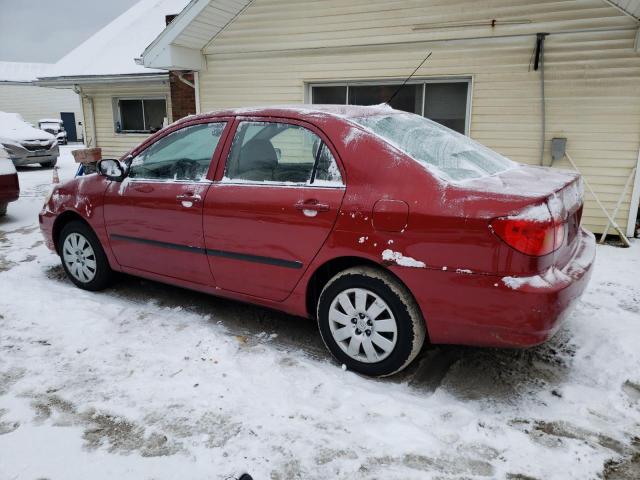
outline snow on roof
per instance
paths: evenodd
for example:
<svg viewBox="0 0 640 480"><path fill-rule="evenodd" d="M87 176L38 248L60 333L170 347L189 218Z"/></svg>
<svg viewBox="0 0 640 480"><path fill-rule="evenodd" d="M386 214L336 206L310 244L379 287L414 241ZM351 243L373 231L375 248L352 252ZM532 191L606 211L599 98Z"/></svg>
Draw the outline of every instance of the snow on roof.
<svg viewBox="0 0 640 480"><path fill-rule="evenodd" d="M147 45L153 41L166 26L165 15L179 14L190 0L140 0L139 2L96 33L57 62L52 69L39 78L79 76L93 76L156 73L164 70L149 69L136 64L134 59L140 55Z"/></svg>
<svg viewBox="0 0 640 480"><path fill-rule="evenodd" d="M44 75L54 64L42 63L34 63L18 62L0 61L0 82L30 82L36 80L37 77Z"/></svg>

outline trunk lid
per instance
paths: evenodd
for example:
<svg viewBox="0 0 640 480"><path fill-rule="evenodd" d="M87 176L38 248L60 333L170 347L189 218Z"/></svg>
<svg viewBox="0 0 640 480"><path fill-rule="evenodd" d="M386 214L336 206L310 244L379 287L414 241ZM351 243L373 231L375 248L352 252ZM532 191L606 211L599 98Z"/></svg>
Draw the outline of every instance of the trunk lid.
<svg viewBox="0 0 640 480"><path fill-rule="evenodd" d="M529 264L531 268L544 269L552 265L562 269L570 260L578 247L579 232L583 206L583 186L581 177L578 173L537 166L519 165L518 167L507 170L495 175L459 183L455 186L466 191L467 196L471 190L480 202L470 202L467 206L476 212L467 212L489 219L500 217L516 218L540 222L551 221L564 225L564 233L562 242L558 248L534 262Z"/></svg>

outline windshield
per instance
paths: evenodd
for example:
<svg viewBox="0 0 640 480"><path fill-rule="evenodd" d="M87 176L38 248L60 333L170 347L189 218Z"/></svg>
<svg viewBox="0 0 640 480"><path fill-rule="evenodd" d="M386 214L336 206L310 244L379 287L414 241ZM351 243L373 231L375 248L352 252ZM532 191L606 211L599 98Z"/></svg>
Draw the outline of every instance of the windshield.
<svg viewBox="0 0 640 480"><path fill-rule="evenodd" d="M382 114L350 119L371 131L424 165L446 180L455 181L485 177L513 168L516 164L512 161L467 137L419 115L404 113L391 112Z"/></svg>

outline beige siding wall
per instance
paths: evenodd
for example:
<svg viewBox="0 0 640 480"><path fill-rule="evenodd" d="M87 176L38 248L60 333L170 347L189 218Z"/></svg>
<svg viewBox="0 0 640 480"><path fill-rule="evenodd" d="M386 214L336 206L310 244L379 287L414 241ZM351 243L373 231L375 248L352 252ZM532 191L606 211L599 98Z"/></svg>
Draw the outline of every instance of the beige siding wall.
<svg viewBox="0 0 640 480"><path fill-rule="evenodd" d="M79 96L70 89L60 89L40 87L27 84L22 85L16 84L0 84L0 111L18 113L28 122L37 126L38 121L43 118L60 118L60 112L73 112L75 116L78 135L81 136L82 128L77 123L82 121L82 117Z"/></svg>
<svg viewBox="0 0 640 480"><path fill-rule="evenodd" d="M619 194L638 157L640 145L640 58L633 48L636 23L600 0L551 1L497 0L491 1L441 0L410 1L366 0L307 2L288 0L257 0L205 49L208 69L200 73L200 95L203 111L224 107L305 102L305 87L309 82L404 78L419 64L429 50L434 54L415 76L419 78L466 76L473 78L470 136L515 160L532 164L539 163L541 128L540 73L530 68L537 31L555 32L579 29L604 30L548 36L546 46L546 76L547 118L545 163L550 163L550 139L556 136L568 137L568 150L609 210L613 211ZM495 19L520 19L523 24L488 27L431 28L437 23ZM583 220L590 229L601 231L607 221L588 194ZM629 214L631 191L627 193L616 220L625 228ZM425 29L414 29L422 24L431 24ZM531 35L503 38L499 35ZM557 165L568 169L566 161Z"/></svg>
<svg viewBox="0 0 640 480"><path fill-rule="evenodd" d="M128 134L115 132L115 125L116 119L113 105L115 98L132 98L161 97L166 99L169 118L167 121L171 122L171 104L169 86L168 81L145 81L122 83L109 83L82 86L83 101L87 141L87 145L100 147L104 158L118 158L147 138L149 134ZM97 144L92 140L93 132L93 118L95 118Z"/></svg>

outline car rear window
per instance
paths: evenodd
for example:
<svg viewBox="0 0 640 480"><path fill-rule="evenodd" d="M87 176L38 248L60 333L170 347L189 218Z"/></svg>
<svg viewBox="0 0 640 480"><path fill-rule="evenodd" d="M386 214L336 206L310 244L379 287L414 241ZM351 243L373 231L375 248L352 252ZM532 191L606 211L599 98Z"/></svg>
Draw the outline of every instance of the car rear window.
<svg viewBox="0 0 640 480"><path fill-rule="evenodd" d="M354 118L350 119L421 163L440 178L453 182L480 178L496 174L514 167L516 163L459 133L421 116L407 113L398 113L394 112Z"/></svg>

